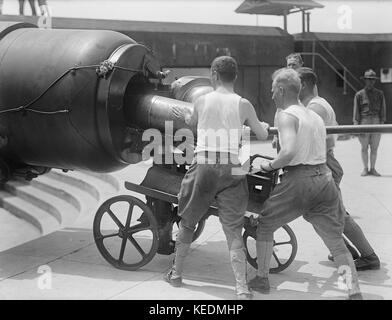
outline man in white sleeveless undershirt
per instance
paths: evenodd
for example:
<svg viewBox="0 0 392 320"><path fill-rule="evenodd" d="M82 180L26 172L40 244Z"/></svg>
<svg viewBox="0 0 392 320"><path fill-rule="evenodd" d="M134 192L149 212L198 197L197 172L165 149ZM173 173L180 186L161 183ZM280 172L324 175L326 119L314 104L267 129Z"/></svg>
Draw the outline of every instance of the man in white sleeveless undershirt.
<svg viewBox="0 0 392 320"><path fill-rule="evenodd" d="M227 240L231 264L235 276L237 299L250 299L252 295L248 288L246 274L247 267L245 249L242 237L242 232L249 194L245 172L240 175L234 173L240 171L239 150L243 125L248 125L260 141L268 138L268 124L259 122L255 110L251 103L234 92L234 83L237 77L238 68L236 61L231 57L223 56L215 59L211 66L211 81L215 90L197 99L192 113L185 113L177 108L172 111L177 118L183 118L188 125L192 126L197 125L197 145L195 149L193 161L182 182L179 194L178 213L181 217L176 243L174 265L164 279L173 286L181 286L184 260L188 254L196 225L207 212L211 204L216 201L220 221Z"/></svg>
<svg viewBox="0 0 392 320"><path fill-rule="evenodd" d="M269 293L270 289L268 276L273 249L273 234L277 229L301 216L306 220L311 223L317 233L331 252L338 267L338 273L344 280L348 291L349 299L362 299L355 267L352 257L344 243L342 234L344 227L345 211L331 173L326 164L326 130L322 119L313 111L303 106L299 100L301 81L296 71L291 69L284 69L275 74L272 85L273 99L277 108L282 108L277 117L277 124L281 148L275 160L262 162L261 169L267 171L276 170L282 168L284 172L281 181L273 190L269 198L264 202L259 219L256 244L258 268L256 277L249 281L249 288L264 293Z"/></svg>
<svg viewBox="0 0 392 320"><path fill-rule="evenodd" d="M371 270L378 270L380 267L380 261L374 250L366 238L361 228L349 214L346 210L345 219L345 225L343 233L357 249L353 249L351 245L346 242L346 245L353 256L356 267L358 271ZM323 98L314 93L314 88L317 82L317 76L312 69L303 67L296 70L301 78L301 85L300 99L304 106L318 114L323 120L326 126L332 126L337 125L336 115L331 105ZM334 156L334 150L336 138L335 135L327 135L326 148L327 146L327 158L326 163L332 173L333 178L338 189L343 176L343 170L340 164ZM333 260L332 255L328 255L329 260ZM356 250L360 252L360 257Z"/></svg>

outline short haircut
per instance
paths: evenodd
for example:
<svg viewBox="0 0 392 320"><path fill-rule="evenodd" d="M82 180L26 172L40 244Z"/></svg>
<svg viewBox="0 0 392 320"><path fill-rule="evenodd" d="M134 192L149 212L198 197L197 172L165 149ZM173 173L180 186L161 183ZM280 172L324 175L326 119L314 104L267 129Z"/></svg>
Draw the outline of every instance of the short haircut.
<svg viewBox="0 0 392 320"><path fill-rule="evenodd" d="M297 61L298 64L301 68L304 64L304 60L303 62L301 55L299 53L293 52L294 53L290 53L286 58L286 62L287 61L290 59L295 59L293 60Z"/></svg>
<svg viewBox="0 0 392 320"><path fill-rule="evenodd" d="M317 82L317 76L314 71L310 68L304 67L302 67L296 70L297 71L302 82L306 83L311 88L315 86Z"/></svg>
<svg viewBox="0 0 392 320"><path fill-rule="evenodd" d="M289 59L295 59L298 63L299 64L302 66L304 64L303 61L303 60L300 54L298 53L293 53L289 54L286 58L286 62Z"/></svg>
<svg viewBox="0 0 392 320"><path fill-rule="evenodd" d="M272 77L271 75L272 80L274 80L277 74L283 70L288 68L284 67L281 67L283 68L278 69L273 72Z"/></svg>
<svg viewBox="0 0 392 320"><path fill-rule="evenodd" d="M211 65L211 70L217 72L221 81L226 82L233 82L235 79L237 75L238 71L238 67L237 63L235 59L229 56L221 56L214 59Z"/></svg>
<svg viewBox="0 0 392 320"><path fill-rule="evenodd" d="M294 70L290 68L282 68L284 69L279 69L274 78L273 81L275 85L281 84L284 88L293 93L298 94L300 94L299 93L301 89L301 81L297 72Z"/></svg>

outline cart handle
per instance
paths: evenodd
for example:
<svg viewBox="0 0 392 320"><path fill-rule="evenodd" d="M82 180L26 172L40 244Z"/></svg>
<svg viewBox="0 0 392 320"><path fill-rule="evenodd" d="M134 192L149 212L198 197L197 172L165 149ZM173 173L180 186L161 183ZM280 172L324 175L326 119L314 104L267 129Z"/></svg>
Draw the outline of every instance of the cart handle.
<svg viewBox="0 0 392 320"><path fill-rule="evenodd" d="M255 154L251 156L250 157L250 165L252 165L253 161L257 158L263 158L269 160L274 160L274 158L269 156L259 154Z"/></svg>

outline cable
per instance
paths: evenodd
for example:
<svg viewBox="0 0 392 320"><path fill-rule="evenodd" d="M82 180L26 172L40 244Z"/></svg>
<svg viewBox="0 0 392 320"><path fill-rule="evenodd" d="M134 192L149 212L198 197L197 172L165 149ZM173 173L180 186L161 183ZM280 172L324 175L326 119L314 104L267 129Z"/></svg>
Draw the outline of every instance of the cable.
<svg viewBox="0 0 392 320"><path fill-rule="evenodd" d="M115 66L112 68L126 71L135 72L144 72L144 70L139 69L127 68L119 66Z"/></svg>
<svg viewBox="0 0 392 320"><path fill-rule="evenodd" d="M20 111L24 109L21 107L16 107L18 108L14 108L3 110L0 111L0 114L11 112L16 111Z"/></svg>
<svg viewBox="0 0 392 320"><path fill-rule="evenodd" d="M40 114L48 114L46 115L55 114L64 113L68 113L71 111L67 109L52 111L43 111L27 108L25 109L24 110Z"/></svg>
<svg viewBox="0 0 392 320"><path fill-rule="evenodd" d="M40 114L50 115L54 114L67 113L71 111L67 109L51 111L43 111L35 109L28 108L38 101L54 86L61 80L69 73L77 70L86 69L95 69L95 70L99 77L106 77L107 73L113 70L113 69L117 69L130 72L143 72L143 70L137 69L127 68L119 66L115 66L111 61L106 60L101 63L102 64L96 65L76 66L68 69L50 84L41 94L25 105L23 106L2 110L0 110L0 114L11 112L28 111ZM101 69L104 68L104 70Z"/></svg>
<svg viewBox="0 0 392 320"><path fill-rule="evenodd" d="M11 112L27 111L34 112L40 114L46 114L48 115L62 113L66 113L70 112L69 110L65 109L61 110L49 111L43 111L35 109L29 108L32 105L40 99L55 85L63 78L69 73L76 70L85 69L92 69L92 68L96 69L100 65L89 65L87 66L83 66L73 67L67 70L50 84L47 89L45 89L42 93L27 104L23 106L8 109L2 110L1 109L0 114Z"/></svg>
<svg viewBox="0 0 392 320"><path fill-rule="evenodd" d="M60 113L69 112L69 110L63 110L53 111L47 112L29 108L32 105L40 99L55 85L61 80L69 73L73 71L84 69L95 69L99 67L101 65L88 65L86 66L81 66L73 67L67 70L50 84L47 89L46 89L38 96L32 100L32 101L25 105L20 107L3 110L0 111L0 114L8 112L27 110L28 111L44 114L53 114Z"/></svg>
<svg viewBox="0 0 392 320"><path fill-rule="evenodd" d="M76 70L85 69L90 69L94 68L95 69L100 66L98 65L92 65L88 66L80 66L71 68L67 70L60 76L54 81L50 84L48 88L42 92L39 96L34 99L29 103L26 105L22 107L25 109L26 109L43 97L49 90L63 78L69 73Z"/></svg>

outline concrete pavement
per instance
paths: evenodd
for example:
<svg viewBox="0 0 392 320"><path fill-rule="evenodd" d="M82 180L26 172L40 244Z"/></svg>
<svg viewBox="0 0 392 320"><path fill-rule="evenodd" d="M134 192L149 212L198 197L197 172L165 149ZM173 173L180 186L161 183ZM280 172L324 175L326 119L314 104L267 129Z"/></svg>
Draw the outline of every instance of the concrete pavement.
<svg viewBox="0 0 392 320"><path fill-rule="evenodd" d="M98 205L89 209L89 214L81 216L72 224L65 228L7 250L0 252L0 299L160 299L175 300L180 299L199 300L234 299L234 281L229 261L225 239L217 217L210 217L201 236L192 246L192 251L185 265L184 288L173 288L162 280L164 273L169 269L173 256L156 255L151 262L137 271L122 271L114 268L103 259L96 248L92 234L92 221ZM392 257L390 253L392 248L392 135L383 135L380 146L377 168L383 177L359 177L362 167L360 157L360 146L357 139L338 141L335 153L345 171L341 187L346 208L360 225L382 261L381 270L359 272L360 283L365 299L392 299ZM345 299L346 295L344 291L339 289L336 270L332 262L327 261L328 251L309 224L301 218L290 224L296 235L298 242L298 254L289 268L278 274L273 274L270 278L272 289L270 295L255 294L255 299L307 299ZM149 165L141 163L112 174L119 181L141 182ZM253 143L253 152L275 155L269 143ZM249 265L249 277L255 275L255 270ZM113 194L132 194L124 189Z"/></svg>

